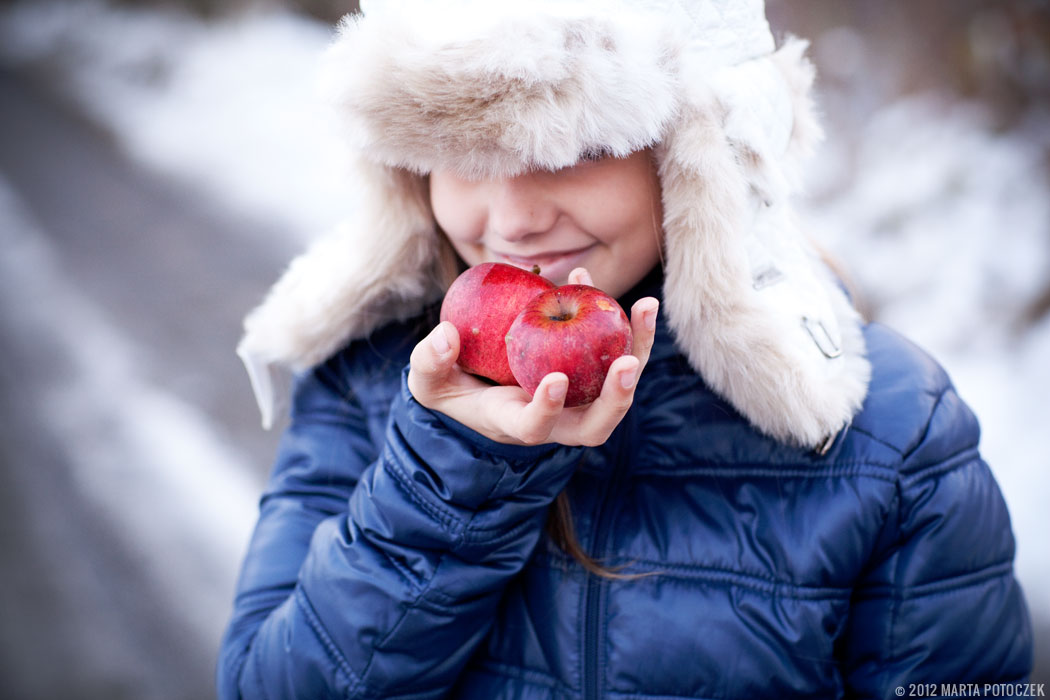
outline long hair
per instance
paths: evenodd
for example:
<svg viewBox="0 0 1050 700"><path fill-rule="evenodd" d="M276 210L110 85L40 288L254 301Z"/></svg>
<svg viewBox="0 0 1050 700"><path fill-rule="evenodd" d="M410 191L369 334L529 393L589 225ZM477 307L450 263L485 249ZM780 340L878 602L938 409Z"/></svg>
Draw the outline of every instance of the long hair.
<svg viewBox="0 0 1050 700"><path fill-rule="evenodd" d="M549 512L546 528L547 533L551 540L582 567L587 572L602 578L614 580L635 580L653 575L657 572L648 572L632 574L618 573L624 565L609 568L603 565L584 550L575 534L569 498L566 491L562 491L556 498Z"/></svg>

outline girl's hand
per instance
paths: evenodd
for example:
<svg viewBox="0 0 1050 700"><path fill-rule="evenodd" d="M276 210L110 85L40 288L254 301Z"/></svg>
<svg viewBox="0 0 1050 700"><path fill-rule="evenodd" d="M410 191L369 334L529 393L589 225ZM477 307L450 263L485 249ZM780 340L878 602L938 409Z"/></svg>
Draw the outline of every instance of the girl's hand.
<svg viewBox="0 0 1050 700"><path fill-rule="evenodd" d="M599 397L591 404L569 408L563 406L569 380L564 373L551 373L542 380L533 397L518 386L494 386L464 372L455 364L460 348L458 332L452 323L442 322L414 348L411 356L408 386L416 400L425 407L442 413L495 441L512 444L534 445L554 442L566 445L600 445L606 441L632 404L637 381L648 359L654 340L659 301L649 296L637 301L631 309L632 353L616 359L610 367ZM578 268L569 275L569 284L592 284L589 274L582 268Z"/></svg>

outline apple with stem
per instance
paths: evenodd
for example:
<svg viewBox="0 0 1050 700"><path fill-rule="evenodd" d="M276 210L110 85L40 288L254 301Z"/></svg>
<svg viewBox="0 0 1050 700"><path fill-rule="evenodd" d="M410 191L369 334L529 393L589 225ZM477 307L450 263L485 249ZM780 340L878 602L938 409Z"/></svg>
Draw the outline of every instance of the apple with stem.
<svg viewBox="0 0 1050 700"><path fill-rule="evenodd" d="M502 385L517 385L508 362L505 337L515 318L532 298L556 285L542 276L536 268L530 271L504 263L483 263L466 269L449 287L440 309L440 320L452 322L460 336L460 348L457 364L466 372L484 377Z"/></svg>
<svg viewBox="0 0 1050 700"><path fill-rule="evenodd" d="M564 406L571 407L591 403L599 396L609 367L615 359L632 351L632 333L629 319L616 300L595 287L582 284L569 284L544 291L531 298L513 321L506 335L506 352L510 369L517 383L533 395L544 376L555 371L567 374L569 384Z"/></svg>

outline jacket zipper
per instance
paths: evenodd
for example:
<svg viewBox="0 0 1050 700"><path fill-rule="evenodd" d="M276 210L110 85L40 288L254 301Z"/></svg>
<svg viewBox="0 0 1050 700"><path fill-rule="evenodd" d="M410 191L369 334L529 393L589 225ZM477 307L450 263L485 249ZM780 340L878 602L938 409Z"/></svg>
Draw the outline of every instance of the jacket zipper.
<svg viewBox="0 0 1050 700"><path fill-rule="evenodd" d="M599 670L599 651L602 641L600 635L600 616L603 596L608 580L587 572L587 586L585 594L584 646L583 675L583 700L600 700ZM628 427L621 424L621 438L617 447L611 454L621 455L614 463L611 475L597 505L597 513L591 539L593 549L592 556L599 560L605 556L610 529L609 524L614 508L609 507L616 490L626 461L623 457L623 436L631 432L622 429ZM629 421L633 416L633 412L629 412L623 422Z"/></svg>
<svg viewBox="0 0 1050 700"><path fill-rule="evenodd" d="M602 592L605 581L601 577L588 573L586 594L584 640L583 700L599 700L599 668L600 627L599 620ZM593 542L597 543L597 535L602 534L602 542L604 546L605 522L605 514L610 510L604 507L600 513L599 525L595 527ZM596 547L595 551L602 551Z"/></svg>

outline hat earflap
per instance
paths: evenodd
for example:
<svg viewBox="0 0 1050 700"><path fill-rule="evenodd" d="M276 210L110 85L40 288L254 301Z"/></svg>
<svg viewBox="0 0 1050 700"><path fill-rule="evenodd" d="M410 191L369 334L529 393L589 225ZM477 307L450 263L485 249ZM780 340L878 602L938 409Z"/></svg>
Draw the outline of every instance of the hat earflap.
<svg viewBox="0 0 1050 700"><path fill-rule="evenodd" d="M800 446L816 447L825 443L849 423L865 398L870 372L858 316L832 274L802 234L787 202L795 186L796 159L819 132L809 111L808 91L812 75L798 43L792 43L770 58L744 64L709 82L704 93L694 98L660 148L659 157L663 191L666 258L664 308L680 348L709 385L766 435ZM778 94L769 81L776 81L785 107L777 106Z"/></svg>
<svg viewBox="0 0 1050 700"><path fill-rule="evenodd" d="M352 338L363 337L385 322L412 317L428 303L440 298L456 273L455 255L444 237L436 234L425 177L361 159L356 165L360 172L352 180L358 184L355 213L334 230L314 242L306 252L295 258L261 304L244 321L245 332L237 350L248 371L265 426L270 427L287 405L288 371L303 371L326 359Z"/></svg>

